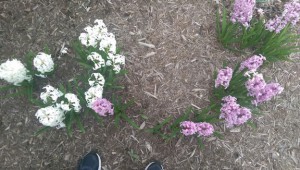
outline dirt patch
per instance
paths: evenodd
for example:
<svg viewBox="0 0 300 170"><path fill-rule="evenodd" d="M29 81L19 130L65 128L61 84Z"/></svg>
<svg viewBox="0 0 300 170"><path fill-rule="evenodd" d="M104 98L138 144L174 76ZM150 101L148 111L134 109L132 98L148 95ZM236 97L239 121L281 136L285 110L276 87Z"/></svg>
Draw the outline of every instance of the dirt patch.
<svg viewBox="0 0 300 170"><path fill-rule="evenodd" d="M127 58L126 68L129 72L124 81L128 90L128 95L134 97L137 107L128 114L140 124L146 121L146 128L153 126L156 122L165 118L170 115L179 116L184 109L193 104L201 108L207 105L209 90L212 84L212 73L214 69L220 67L223 61L228 61L232 64L248 56L241 56L235 55L223 49L217 42L215 36L215 11L210 1L185 0L167 1L131 1L127 0L105 1L83 1L75 0L69 1L24 0L20 1L0 1L0 57L1 63L12 56L23 60L25 54L29 51L39 52L47 44L53 53L55 61L59 66L54 76L42 83L55 85L66 82L81 71L73 61L73 54L58 59L58 52L64 42L69 46L72 40L77 37L85 26L97 19L103 19L108 26L110 31L116 35L117 41ZM54 129L38 137L34 137L33 133L41 126L34 116L37 108L21 98L1 98L0 120L1 124L0 154L1 168L8 169L74 169L79 158L92 149L99 150L103 158L103 169L142 169L146 162L154 158L160 160L167 169L294 169L299 168L299 151L300 137L299 124L300 120L299 107L299 55L292 56L297 63L278 63L264 70L270 79L279 81L285 88L285 92L275 100L268 103L264 110L265 115L255 117L256 129L245 126L239 127L234 133L223 129L223 125L219 125L219 130L224 131L224 139L208 138L205 142L205 150L199 150L195 138L182 138L167 142L144 131L134 130L127 124L121 124L120 128L115 128L111 118L106 119L103 125L99 126L93 118L87 118L84 123L87 133L83 134L76 130L72 138L67 137L65 130L58 130ZM147 118L141 118L140 109Z"/></svg>

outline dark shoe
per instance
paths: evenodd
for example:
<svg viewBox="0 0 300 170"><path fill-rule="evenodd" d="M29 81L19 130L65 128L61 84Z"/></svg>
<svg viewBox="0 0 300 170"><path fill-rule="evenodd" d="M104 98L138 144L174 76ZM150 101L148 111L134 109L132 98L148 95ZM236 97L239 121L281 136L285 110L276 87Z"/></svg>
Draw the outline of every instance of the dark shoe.
<svg viewBox="0 0 300 170"><path fill-rule="evenodd" d="M78 170L101 170L101 159L100 157L96 152L92 151L90 152L86 155L83 157L78 166Z"/></svg>
<svg viewBox="0 0 300 170"><path fill-rule="evenodd" d="M160 162L156 161L149 163L145 169L146 170L164 170L163 167Z"/></svg>

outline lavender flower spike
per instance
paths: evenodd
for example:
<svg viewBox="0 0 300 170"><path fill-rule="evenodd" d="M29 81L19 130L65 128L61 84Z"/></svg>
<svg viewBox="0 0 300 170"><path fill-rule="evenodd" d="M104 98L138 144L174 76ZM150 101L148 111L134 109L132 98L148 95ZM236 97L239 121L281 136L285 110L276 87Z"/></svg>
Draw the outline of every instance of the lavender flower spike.
<svg viewBox="0 0 300 170"><path fill-rule="evenodd" d="M270 32L275 31L275 33L279 33L283 29L289 24L290 24L293 26L295 26L300 19L300 4L298 1L294 0L294 1L288 3L284 5L284 11L283 11L281 16L277 16L273 19L269 20L265 25L267 30L272 31Z"/></svg>
<svg viewBox="0 0 300 170"><path fill-rule="evenodd" d="M197 131L197 128L195 123L191 121L184 121L180 123L180 127L182 128L181 133L186 136L194 135Z"/></svg>
<svg viewBox="0 0 300 170"><path fill-rule="evenodd" d="M205 136L203 137L209 136L213 134L214 130L213 126L209 123L203 122L199 123L196 123L197 131L198 135L201 136Z"/></svg>
<svg viewBox="0 0 300 170"><path fill-rule="evenodd" d="M102 98L103 99L97 99L97 100L93 102L92 107L93 110L101 116L105 117L109 115L113 115L114 113L114 111L112 103L110 102L106 99Z"/></svg>
<svg viewBox="0 0 300 170"><path fill-rule="evenodd" d="M249 24L252 18L255 5L255 0L235 0L233 11L231 14L231 21L234 23L239 22L237 23L241 23L244 27L248 27L250 26Z"/></svg>
<svg viewBox="0 0 300 170"><path fill-rule="evenodd" d="M221 110L220 119L225 119L226 127L232 127L236 125L241 125L247 122L252 116L250 109L243 107L242 107L237 103L236 102L237 99L235 97L229 96L224 96L222 100L223 102Z"/></svg>
<svg viewBox="0 0 300 170"><path fill-rule="evenodd" d="M215 86L216 88L220 86L221 85L222 87L223 85L225 89L228 87L232 78L233 70L231 68L227 67L224 69L219 70L217 77L217 79L215 81Z"/></svg>
<svg viewBox="0 0 300 170"><path fill-rule="evenodd" d="M255 72L263 63L265 59L266 61L266 58L264 56L260 55L255 55L242 62L239 70L241 71L246 68L250 71L253 72Z"/></svg>

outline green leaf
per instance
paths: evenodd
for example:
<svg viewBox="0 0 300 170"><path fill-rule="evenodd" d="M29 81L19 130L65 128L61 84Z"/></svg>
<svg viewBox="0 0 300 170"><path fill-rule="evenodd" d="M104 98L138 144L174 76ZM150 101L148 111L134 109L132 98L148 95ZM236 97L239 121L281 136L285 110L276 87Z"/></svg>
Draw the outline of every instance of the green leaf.
<svg viewBox="0 0 300 170"><path fill-rule="evenodd" d="M203 150L204 149L204 145L202 140L201 137L197 137L197 143L200 149Z"/></svg>
<svg viewBox="0 0 300 170"><path fill-rule="evenodd" d="M213 133L213 136L217 137L221 139L223 139L224 138L222 134L216 131Z"/></svg>
<svg viewBox="0 0 300 170"><path fill-rule="evenodd" d="M46 126L43 127L39 129L39 130L34 133L34 136L37 136L46 131L50 129L52 127Z"/></svg>
<svg viewBox="0 0 300 170"><path fill-rule="evenodd" d="M102 126L103 123L102 119L100 117L96 112L92 111L90 111L99 124L101 124Z"/></svg>
<svg viewBox="0 0 300 170"><path fill-rule="evenodd" d="M88 69L93 69L93 66L90 65L86 63L79 61L78 60L78 64Z"/></svg>
<svg viewBox="0 0 300 170"><path fill-rule="evenodd" d="M115 124L118 128L119 126L120 121L121 117L121 114L116 114L115 117L114 121L115 119Z"/></svg>
<svg viewBox="0 0 300 170"><path fill-rule="evenodd" d="M137 129L139 129L139 126L134 122L125 114L121 114L121 118L122 118L128 122L131 126Z"/></svg>
<svg viewBox="0 0 300 170"><path fill-rule="evenodd" d="M79 128L80 128L80 132L84 133L85 131L84 127L80 119L78 114L75 113L75 119Z"/></svg>
<svg viewBox="0 0 300 170"><path fill-rule="evenodd" d="M252 127L253 128L257 128L257 125L255 123L248 121L247 124L248 125Z"/></svg>
<svg viewBox="0 0 300 170"><path fill-rule="evenodd" d="M156 134L160 132L162 127L171 121L172 117L170 117L172 116L168 117L162 121L162 122L157 124L157 125L152 128L148 129L147 131L151 133Z"/></svg>
<svg viewBox="0 0 300 170"><path fill-rule="evenodd" d="M67 91L65 87L61 84L57 85L60 86L57 88L65 94L67 93Z"/></svg>
<svg viewBox="0 0 300 170"><path fill-rule="evenodd" d="M13 85L8 85L6 86L0 87L0 91L5 91L10 89L14 89L12 88L16 89L18 87Z"/></svg>

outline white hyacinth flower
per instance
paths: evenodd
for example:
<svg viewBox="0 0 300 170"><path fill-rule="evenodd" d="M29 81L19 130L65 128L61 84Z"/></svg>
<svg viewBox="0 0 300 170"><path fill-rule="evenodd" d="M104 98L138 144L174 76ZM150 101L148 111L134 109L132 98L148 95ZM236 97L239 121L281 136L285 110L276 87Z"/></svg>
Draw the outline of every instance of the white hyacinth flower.
<svg viewBox="0 0 300 170"><path fill-rule="evenodd" d="M107 28L103 21L104 20L97 19L93 22L97 24L94 26L101 30L101 32L106 33L107 32Z"/></svg>
<svg viewBox="0 0 300 170"><path fill-rule="evenodd" d="M73 108L75 112L80 112L81 108L80 103L80 101L76 95L71 93L68 93L64 95L64 98L68 101L61 101L59 105L58 103L57 106L58 106L64 111L71 111Z"/></svg>
<svg viewBox="0 0 300 170"><path fill-rule="evenodd" d="M116 64L117 65L125 65L125 56L118 54L108 53L108 59L111 60L114 65Z"/></svg>
<svg viewBox="0 0 300 170"><path fill-rule="evenodd" d="M7 82L17 86L20 86L20 82L21 83L26 80L31 82L32 76L27 74L29 72L25 67L19 60L15 59L11 60L8 60L0 65L0 79L7 81Z"/></svg>
<svg viewBox="0 0 300 170"><path fill-rule="evenodd" d="M102 39L101 40L99 44L99 50L103 50L104 51L108 50L108 52L115 53L116 53L116 40L114 34L110 33L105 33L107 34L104 34Z"/></svg>
<svg viewBox="0 0 300 170"><path fill-rule="evenodd" d="M105 83L105 79L103 75L99 73L92 73L90 78L88 79L89 83L89 85L93 87L93 86L97 86L98 85L103 87Z"/></svg>
<svg viewBox="0 0 300 170"><path fill-rule="evenodd" d="M51 55L45 54L47 53L39 52L37 56L33 59L33 64L36 68L39 73L41 73L42 74L37 74L37 76L44 77L46 77L45 73L49 73L53 71L54 69L54 63L52 59Z"/></svg>
<svg viewBox="0 0 300 170"><path fill-rule="evenodd" d="M107 61L111 61L111 62L113 66L113 70L117 73L119 73L121 69L121 65L125 65L125 56L117 54L108 53L108 58L109 60Z"/></svg>
<svg viewBox="0 0 300 170"><path fill-rule="evenodd" d="M87 107L91 107L90 108L92 107L92 103L96 101L97 99L102 98L103 91L103 87L98 85L99 86L94 86L89 88L88 91L85 92L85 98L87 103Z"/></svg>
<svg viewBox="0 0 300 170"><path fill-rule="evenodd" d="M119 73L121 70L121 66L119 65L115 65L114 64L113 69L115 72L115 73Z"/></svg>
<svg viewBox="0 0 300 170"><path fill-rule="evenodd" d="M91 27L92 26L88 26L83 29L87 32L85 32L80 34L79 39L83 45L87 46L91 46L96 47L98 45L99 41L103 39L104 36L107 32L107 28L104 23L103 20L95 20L95 25Z"/></svg>
<svg viewBox="0 0 300 170"><path fill-rule="evenodd" d="M35 115L41 124L45 125L43 126L55 127L58 129L66 126L63 121L64 121L65 117L65 115L63 111L59 108L52 106L47 106L49 107L42 108L37 111Z"/></svg>
<svg viewBox="0 0 300 170"><path fill-rule="evenodd" d="M92 52L87 58L87 59L92 61L94 64L93 70L96 70L105 66L105 61L100 54L96 53L97 52Z"/></svg>
<svg viewBox="0 0 300 170"><path fill-rule="evenodd" d="M60 53L63 54L67 54L68 53L68 49L69 48L65 47L61 49Z"/></svg>
<svg viewBox="0 0 300 170"><path fill-rule="evenodd" d="M40 96L40 97L45 104L49 102L54 103L56 102L59 97L63 96L63 93L59 90L53 87L53 86L48 85L42 88L46 90L46 91L41 93Z"/></svg>
<svg viewBox="0 0 300 170"><path fill-rule="evenodd" d="M88 46L92 46L95 47L99 44L98 43L97 37L93 36L94 35L90 35L87 33L81 33L79 37L79 39L82 45Z"/></svg>

